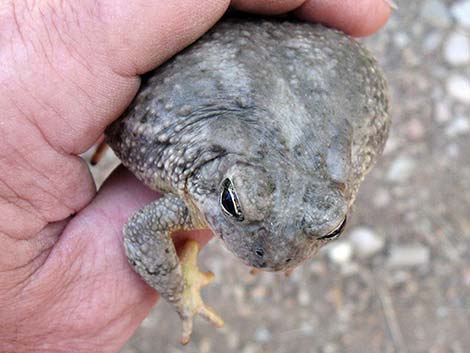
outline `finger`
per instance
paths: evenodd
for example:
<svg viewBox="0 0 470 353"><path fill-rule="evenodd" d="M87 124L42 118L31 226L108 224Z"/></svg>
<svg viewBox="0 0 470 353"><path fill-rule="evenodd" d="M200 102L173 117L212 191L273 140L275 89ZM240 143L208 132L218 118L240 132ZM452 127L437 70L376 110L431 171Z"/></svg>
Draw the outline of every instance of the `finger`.
<svg viewBox="0 0 470 353"><path fill-rule="evenodd" d="M106 126L123 111L137 91L139 84L137 75L154 67L194 40L210 27L223 13L228 5L228 0L189 0L167 1L143 0L87 0L83 1L43 1L34 3L9 1L0 7L0 20L2 27L0 46L9 50L0 50L0 105L2 109L2 121L0 135L4 137L0 146L0 170L6 171L0 175L0 231L12 238L29 238L51 223L65 219L84 207L94 195L95 189L87 168L81 159L70 155L84 152L101 136Z"/></svg>
<svg viewBox="0 0 470 353"><path fill-rule="evenodd" d="M320 22L332 27L338 28L351 35L356 36L365 36L373 33L383 26L389 18L391 11L389 4L386 0L344 0L340 1L336 0L308 0L298 8L295 12L298 17L304 20Z"/></svg>
<svg viewBox="0 0 470 353"><path fill-rule="evenodd" d="M6 84L2 88L8 91L18 114L28 115L55 148L68 152L79 153L89 148L96 141L106 125L123 110L135 93L139 83L136 75L146 72L161 63L196 39L211 27L221 16L228 5L228 0L185 0L165 1L143 0L91 0L76 2L66 2L59 6L61 2L39 2L30 8L21 1L2 17L2 21L11 22L11 27L5 26L8 32L4 37L11 37L9 44L12 51L2 51L3 62L11 65L7 72L9 80L3 74L0 81Z"/></svg>
<svg viewBox="0 0 470 353"><path fill-rule="evenodd" d="M194 0L152 1L145 0L133 1L119 0L117 6L115 0L106 0L113 4L109 12L104 14L105 21L109 21L108 37L110 42L110 47L112 51L109 55L110 63L116 71L122 74L131 76L144 73L155 67L202 35L206 31L222 16L229 4L229 0Z"/></svg>
<svg viewBox="0 0 470 353"><path fill-rule="evenodd" d="M255 1L251 0L232 0L231 5L234 8L243 11L254 13L258 13L262 14L273 15L282 14L293 10L303 4L306 0L259 0Z"/></svg>

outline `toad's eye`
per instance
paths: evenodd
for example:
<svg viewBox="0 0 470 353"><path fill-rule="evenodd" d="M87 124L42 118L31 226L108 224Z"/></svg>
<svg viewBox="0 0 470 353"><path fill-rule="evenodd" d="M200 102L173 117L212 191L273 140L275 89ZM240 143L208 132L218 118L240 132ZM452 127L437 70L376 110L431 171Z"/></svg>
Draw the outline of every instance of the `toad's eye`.
<svg viewBox="0 0 470 353"><path fill-rule="evenodd" d="M326 235L319 238L317 239L321 240L326 239L331 240L336 238L341 234L345 227L347 218L346 216L343 220L336 228Z"/></svg>
<svg viewBox="0 0 470 353"><path fill-rule="evenodd" d="M223 181L221 190L220 199L220 203L224 212L239 221L243 221L244 218L237 195L231 180L227 178Z"/></svg>

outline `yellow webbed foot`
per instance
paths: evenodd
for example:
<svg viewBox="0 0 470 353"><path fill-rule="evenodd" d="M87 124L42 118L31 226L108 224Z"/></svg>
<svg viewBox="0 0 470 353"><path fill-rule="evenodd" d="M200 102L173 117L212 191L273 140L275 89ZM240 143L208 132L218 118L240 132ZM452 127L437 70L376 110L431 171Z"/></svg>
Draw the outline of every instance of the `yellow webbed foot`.
<svg viewBox="0 0 470 353"><path fill-rule="evenodd" d="M192 331L194 317L199 314L217 327L223 327L224 323L222 319L216 314L214 310L205 304L202 299L200 293L201 288L214 280L214 276L212 272L201 272L197 265L197 256L199 252L199 245L194 239L186 242L180 256L180 260L182 268L184 283L184 289L181 301L176 304L179 313L182 320L183 329L181 341L182 344L188 344Z"/></svg>

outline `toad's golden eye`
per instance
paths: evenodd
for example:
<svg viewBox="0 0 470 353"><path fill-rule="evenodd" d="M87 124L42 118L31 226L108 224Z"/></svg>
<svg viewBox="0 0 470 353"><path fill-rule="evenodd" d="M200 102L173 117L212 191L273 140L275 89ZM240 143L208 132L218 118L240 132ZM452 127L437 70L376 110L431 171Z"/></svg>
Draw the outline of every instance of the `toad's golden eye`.
<svg viewBox="0 0 470 353"><path fill-rule="evenodd" d="M226 178L222 184L221 192L220 197L220 203L224 212L238 221L243 221L244 218L236 192L232 183L230 179Z"/></svg>
<svg viewBox="0 0 470 353"><path fill-rule="evenodd" d="M336 238L341 234L345 227L347 218L346 216L341 223L334 229L329 233L326 235L319 238L317 238L321 240L326 239L331 240Z"/></svg>

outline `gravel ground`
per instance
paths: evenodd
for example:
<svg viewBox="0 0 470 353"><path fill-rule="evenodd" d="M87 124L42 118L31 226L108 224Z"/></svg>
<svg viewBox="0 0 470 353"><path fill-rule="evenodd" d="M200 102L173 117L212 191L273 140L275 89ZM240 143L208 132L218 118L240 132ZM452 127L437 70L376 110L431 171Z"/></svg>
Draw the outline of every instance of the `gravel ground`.
<svg viewBox="0 0 470 353"><path fill-rule="evenodd" d="M180 323L174 310L162 300L121 353L180 352L216 353L369 352L470 352L470 153L470 1L421 0L417 1L398 1L399 7L383 31L364 41L380 61L389 80L393 105L393 128L384 156L363 184L346 232L342 238L321 251L319 255L296 270L289 279L280 274L264 273L254 276L216 240L211 242L200 258L203 267L216 273L216 283L203 290L208 302L219 312L226 322L225 328L217 331L202 320L197 320L192 340L186 348L179 345ZM117 163L109 153L103 162L94 172L99 182Z"/></svg>

